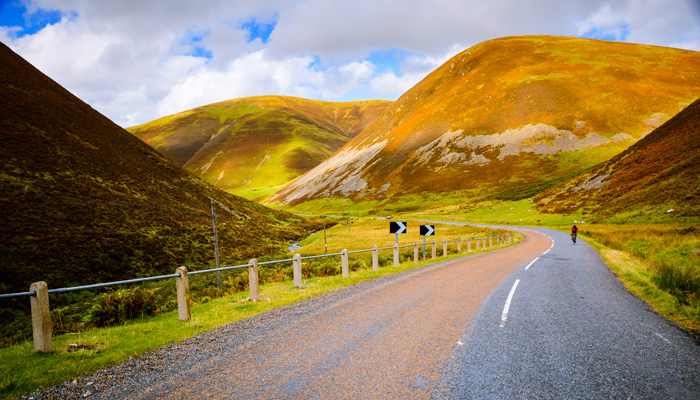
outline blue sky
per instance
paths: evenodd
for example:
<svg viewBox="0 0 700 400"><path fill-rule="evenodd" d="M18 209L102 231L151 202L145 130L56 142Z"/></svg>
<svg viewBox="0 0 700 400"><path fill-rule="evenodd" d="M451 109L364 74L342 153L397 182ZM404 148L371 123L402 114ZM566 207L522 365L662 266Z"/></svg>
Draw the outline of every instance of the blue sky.
<svg viewBox="0 0 700 400"><path fill-rule="evenodd" d="M371 99L395 99L448 59L478 42L504 36L538 34L584 37L700 50L700 4L698 0L492 0L485 2L481 0L356 0L351 2L327 0L209 0L205 2L171 0L0 0L0 40L56 81L120 125L126 127L213 102L248 96L275 94L335 101Z"/></svg>

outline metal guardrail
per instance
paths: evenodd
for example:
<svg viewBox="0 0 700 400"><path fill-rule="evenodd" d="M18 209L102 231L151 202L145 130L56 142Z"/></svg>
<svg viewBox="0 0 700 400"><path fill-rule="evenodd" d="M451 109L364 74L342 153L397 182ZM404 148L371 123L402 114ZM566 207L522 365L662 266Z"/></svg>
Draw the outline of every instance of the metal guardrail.
<svg viewBox="0 0 700 400"><path fill-rule="evenodd" d="M49 294L106 287L111 286L133 283L180 277L179 273L164 275L126 280L64 288L51 289L47 291ZM231 266L204 270L192 271L187 273L187 275L194 275L234 269L250 267L253 264L245 264L241 265ZM4 294L0 294L0 299L5 298L10 298L36 296L36 291L23 292ZM318 255L301 257L300 259L304 260L328 257L340 256L344 253L332 253L330 254ZM287 262L293 262L294 258L288 259L267 261L258 263L259 266ZM374 251L374 249L364 249L362 250L348 251L347 255ZM425 246L421 243L398 246L400 248L417 247ZM444 241L433 241L436 243L455 243L463 240ZM382 247L376 249L378 250L389 250L394 249L394 245L390 247ZM464 239L464 241L471 240L475 240L488 239L493 237L486 237L484 238ZM432 241L427 244L432 244Z"/></svg>

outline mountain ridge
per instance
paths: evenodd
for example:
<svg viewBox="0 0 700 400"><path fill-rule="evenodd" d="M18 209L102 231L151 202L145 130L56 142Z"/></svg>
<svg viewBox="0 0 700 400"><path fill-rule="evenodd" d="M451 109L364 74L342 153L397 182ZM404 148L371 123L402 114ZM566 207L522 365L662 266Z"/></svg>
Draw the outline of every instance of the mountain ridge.
<svg viewBox="0 0 700 400"><path fill-rule="evenodd" d="M53 287L128 279L137 276L171 273L179 265L206 266L213 257L210 208L213 200L224 224L219 231L222 260L239 259L279 251L292 240L306 234L312 227L301 218L223 192L193 176L93 109L2 44L0 48L0 96L4 99L0 112L0 129L2 137L0 172L0 206L3 210L0 226L0 292L25 291L33 281L45 280ZM254 237L262 243L250 243Z"/></svg>
<svg viewBox="0 0 700 400"><path fill-rule="evenodd" d="M545 36L521 36L490 40L472 47L452 58L399 98L391 108L333 156L281 191L272 200L283 205L330 197L380 199L410 193L457 191L491 194L568 175L605 161L648 133L700 96L700 53L669 48L585 39ZM471 176L479 176L478 180L458 178Z"/></svg>
<svg viewBox="0 0 700 400"><path fill-rule="evenodd" d="M595 215L599 218L623 222L638 216L645 218L650 215L659 220L700 216L700 120L700 100L697 100L675 116L623 152L590 171L553 187L534 197L535 205L540 210L559 213L584 212Z"/></svg>
<svg viewBox="0 0 700 400"><path fill-rule="evenodd" d="M393 102L382 100L374 100L350 102L336 102L318 101L286 96L256 96L210 104L165 117L128 129L133 134L146 142L196 175L230 192L279 185L294 179L326 159L356 135Z"/></svg>

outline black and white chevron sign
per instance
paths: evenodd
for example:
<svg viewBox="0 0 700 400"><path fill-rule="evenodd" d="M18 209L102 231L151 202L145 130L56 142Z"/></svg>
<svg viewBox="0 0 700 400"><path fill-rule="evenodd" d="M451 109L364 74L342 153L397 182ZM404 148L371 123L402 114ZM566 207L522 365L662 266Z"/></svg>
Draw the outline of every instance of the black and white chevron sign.
<svg viewBox="0 0 700 400"><path fill-rule="evenodd" d="M390 222L390 233L406 233L407 229L407 223L405 222Z"/></svg>
<svg viewBox="0 0 700 400"><path fill-rule="evenodd" d="M433 235L435 234L435 230L434 225L421 225L420 228L420 235Z"/></svg>

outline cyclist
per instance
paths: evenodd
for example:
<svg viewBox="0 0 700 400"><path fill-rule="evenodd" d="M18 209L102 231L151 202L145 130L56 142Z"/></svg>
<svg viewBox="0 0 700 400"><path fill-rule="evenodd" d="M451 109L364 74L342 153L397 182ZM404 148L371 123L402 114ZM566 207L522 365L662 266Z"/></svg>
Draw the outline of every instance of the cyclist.
<svg viewBox="0 0 700 400"><path fill-rule="evenodd" d="M576 225L573 225L571 229L571 237L574 244L576 244L576 241L578 229Z"/></svg>

